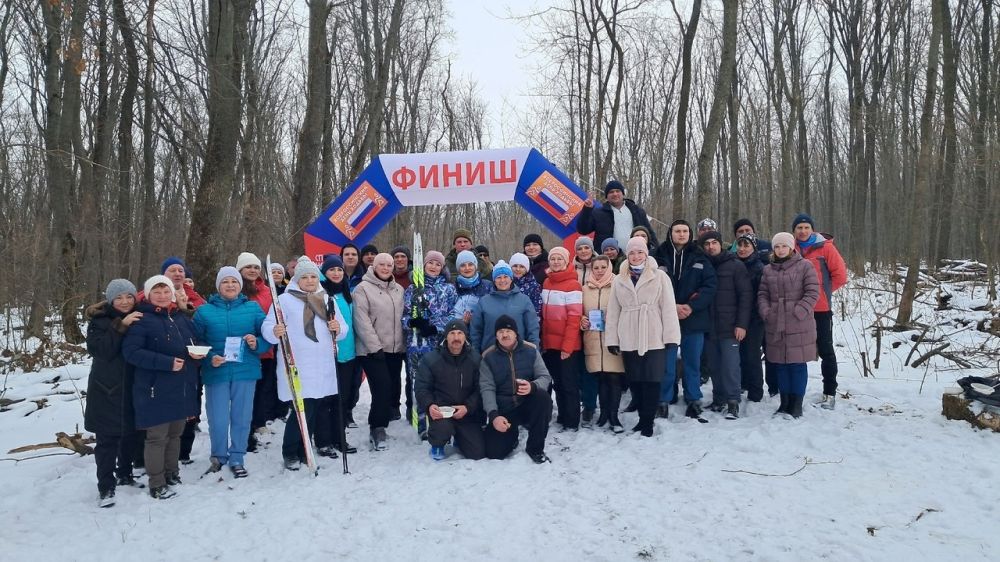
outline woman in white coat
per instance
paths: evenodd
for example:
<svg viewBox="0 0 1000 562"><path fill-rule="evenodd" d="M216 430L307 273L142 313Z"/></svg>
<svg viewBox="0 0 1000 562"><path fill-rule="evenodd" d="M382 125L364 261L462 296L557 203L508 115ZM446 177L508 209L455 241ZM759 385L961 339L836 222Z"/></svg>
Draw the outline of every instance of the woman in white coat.
<svg viewBox="0 0 1000 562"><path fill-rule="evenodd" d="M326 294L319 281L320 270L312 261L304 257L299 260L293 277L285 291L278 299L284 318L284 324L277 323L274 307L269 311L261 329L263 337L276 345L282 336L287 335L300 380L306 420L311 436L316 415L322 400L338 393L334 339L343 340L349 332L344 320L338 313L334 319L327 317ZM306 458L297 416L291 415L286 425L282 447L282 454L286 469L297 471ZM293 401L289 386L284 355L278 352L278 395L283 402Z"/></svg>
<svg viewBox="0 0 1000 562"><path fill-rule="evenodd" d="M610 353L622 355L630 389L639 411L639 423L632 429L647 437L653 436L654 418L660 394L660 386L666 358L666 347L680 344L680 326L671 282L665 273L658 269L655 259L649 257L646 239L634 236L627 244L627 262L623 263L613 283L607 313L605 342Z"/></svg>

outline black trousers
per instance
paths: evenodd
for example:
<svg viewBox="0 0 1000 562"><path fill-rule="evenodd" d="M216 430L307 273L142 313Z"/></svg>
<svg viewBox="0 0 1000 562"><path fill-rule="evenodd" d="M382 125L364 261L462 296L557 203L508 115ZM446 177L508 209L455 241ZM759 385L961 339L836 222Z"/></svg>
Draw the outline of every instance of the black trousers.
<svg viewBox="0 0 1000 562"><path fill-rule="evenodd" d="M763 390L764 376L762 360L762 350L765 329L763 324L751 324L744 339L740 344L741 387L747 391L747 397L749 401L758 402L763 398Z"/></svg>
<svg viewBox="0 0 1000 562"><path fill-rule="evenodd" d="M533 391L525 396L517 396L518 402L514 410L502 414L512 425L504 432L498 432L491 424L487 424L484 436L486 457L492 459L505 459L517 446L519 426L524 425L528 431L528 439L526 445L526 452L530 454L543 452L551 416L551 399L547 392L533 386Z"/></svg>
<svg viewBox="0 0 1000 562"><path fill-rule="evenodd" d="M292 411L285 426L282 445L282 456L286 459L297 459L306 463L305 449L297 416L294 411L294 407L290 407ZM316 416L325 398L303 398L306 425L308 429L310 438L316 434Z"/></svg>
<svg viewBox="0 0 1000 562"><path fill-rule="evenodd" d="M582 352L573 352L566 360L561 359L561 350L545 350L542 357L547 369L552 377L556 397L557 413L557 422L567 429L575 429L579 427L580 421L580 400L579 373L582 368L581 362Z"/></svg>
<svg viewBox="0 0 1000 562"><path fill-rule="evenodd" d="M343 405L342 418L345 425L352 420L351 410L353 409L352 404L356 404L357 400L355 394L360 390L354 386L354 379L357 375L360 379L360 369L357 358L346 362L336 362L338 385L338 390L342 398Z"/></svg>
<svg viewBox="0 0 1000 562"><path fill-rule="evenodd" d="M662 374L665 370L666 352L665 348L655 350L649 350L641 357L637 351L622 352L622 355L626 373L630 379L629 387L638 408L639 420L638 429L648 428L652 430L657 407L659 403L662 380Z"/></svg>
<svg viewBox="0 0 1000 562"><path fill-rule="evenodd" d="M476 460L484 458L486 454L484 434L482 424L477 420L466 417L460 420L452 418L445 418L438 420L431 420L429 416L428 441L432 447L442 447L454 437L456 446L467 459Z"/></svg>
<svg viewBox="0 0 1000 562"><path fill-rule="evenodd" d="M331 395L318 401L315 416L315 426L312 432L315 436L315 443L317 448L329 446L340 447L341 432L343 431L344 425L339 403L341 398L337 395Z"/></svg>
<svg viewBox="0 0 1000 562"><path fill-rule="evenodd" d="M817 343L818 353L821 359L821 368L823 383L823 391L825 395L835 395L837 388L837 376L838 372L837 359L833 339L833 311L814 313L817 330Z"/></svg>
<svg viewBox="0 0 1000 562"><path fill-rule="evenodd" d="M116 489L116 477L123 477L132 474L132 463L134 458L136 445L136 434L132 432L123 436L96 433L96 440L94 452L99 492L102 493Z"/></svg>
<svg viewBox="0 0 1000 562"><path fill-rule="evenodd" d="M361 364L366 373L372 397L372 402L368 420L370 429L387 426L390 420L390 412L392 407L396 407L398 412L400 384L400 375L404 354L384 353L384 359L379 361L374 354L361 357ZM394 387L397 393L393 396ZM395 387L392 380L396 380Z"/></svg>

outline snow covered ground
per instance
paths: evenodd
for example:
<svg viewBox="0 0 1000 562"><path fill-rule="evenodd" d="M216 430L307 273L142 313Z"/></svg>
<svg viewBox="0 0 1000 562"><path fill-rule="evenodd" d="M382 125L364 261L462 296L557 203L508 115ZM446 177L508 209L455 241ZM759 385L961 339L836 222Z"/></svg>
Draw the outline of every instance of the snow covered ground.
<svg viewBox="0 0 1000 562"><path fill-rule="evenodd" d="M208 465L207 423L197 437L190 466L183 466L179 496L168 501L152 500L143 490L119 488L115 507L98 510L93 458L70 454L11 461L60 449L6 456L0 463L0 549L2 559L137 560L493 559L602 560L886 560L996 560L999 549L997 480L1000 475L1000 434L972 430L966 423L945 420L940 414L942 391L963 375L996 372L971 351L999 344L961 322L985 314L968 311L984 299L978 290L953 288L955 311L936 313L925 302L918 314L940 326L927 334L947 335L983 369L959 371L946 359L936 358L917 369L903 366L912 333L883 334L882 364L873 377L862 377L860 351L874 355L874 338L867 326L891 305L892 295L858 288L885 284L872 278L856 281L839 297L848 319L836 321L841 397L834 412L811 408L796 422L771 417L775 402L748 406L742 419L731 422L709 413L709 425L686 419L678 406L669 420L658 420L653 439L585 429L576 434L550 433L546 450L554 462L536 467L520 449L507 461L467 461L454 457L435 464L409 427L397 421L389 428L390 450L378 454L367 452L365 424L348 436L362 451L350 456L351 474L342 475L340 460L322 459L319 477L282 471L280 455L281 423L265 449L246 458L251 477L235 482L228 476L198 478ZM7 398L48 396L47 408L25 401L0 414L0 450L53 440L54 432L82 430L82 408L75 389L86 389L87 364L9 376ZM819 363L810 365L809 402L820 392ZM366 388L355 417L365 420L368 398ZM634 414L622 415L627 429L635 422Z"/></svg>

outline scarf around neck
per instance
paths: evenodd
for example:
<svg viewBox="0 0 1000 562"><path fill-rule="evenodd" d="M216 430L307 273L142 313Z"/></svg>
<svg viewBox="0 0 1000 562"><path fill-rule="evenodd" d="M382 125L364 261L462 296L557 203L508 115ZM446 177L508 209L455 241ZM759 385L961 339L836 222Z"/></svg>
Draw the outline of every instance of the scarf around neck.
<svg viewBox="0 0 1000 562"><path fill-rule="evenodd" d="M324 319L327 317L326 300L324 293L309 293L296 289L290 289L285 291L304 303L303 318L305 335L314 342L318 342L314 320L317 315Z"/></svg>

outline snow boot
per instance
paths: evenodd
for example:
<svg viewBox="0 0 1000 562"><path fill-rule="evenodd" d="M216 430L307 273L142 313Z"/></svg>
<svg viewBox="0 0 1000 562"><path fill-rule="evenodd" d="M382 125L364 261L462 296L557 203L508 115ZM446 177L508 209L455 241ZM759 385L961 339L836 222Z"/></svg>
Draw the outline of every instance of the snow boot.
<svg viewBox="0 0 1000 562"><path fill-rule="evenodd" d="M667 419L669 416L669 406L667 402L662 402L658 405L655 416L658 418Z"/></svg>
<svg viewBox="0 0 1000 562"><path fill-rule="evenodd" d="M146 486L143 484L138 482L132 474L125 474L117 478L117 486L130 486L139 488L143 488Z"/></svg>
<svg viewBox="0 0 1000 562"><path fill-rule="evenodd" d="M581 427L586 428L591 428L593 424L594 409L584 408L582 412L581 421Z"/></svg>
<svg viewBox="0 0 1000 562"><path fill-rule="evenodd" d="M298 458L284 458L283 465L286 470L292 471L296 471L300 470L302 463Z"/></svg>
<svg viewBox="0 0 1000 562"><path fill-rule="evenodd" d="M176 492L171 489L167 486L161 486L150 489L150 494L152 498L162 500L171 498L176 496Z"/></svg>
<svg viewBox="0 0 1000 562"><path fill-rule="evenodd" d="M235 478L239 479L248 477L248 473L243 465L231 465L230 469L234 477Z"/></svg>
<svg viewBox="0 0 1000 562"><path fill-rule="evenodd" d="M528 453L528 454L532 461L536 464L543 464L547 462L551 462L551 459L543 452L538 452L534 453Z"/></svg>
<svg viewBox="0 0 1000 562"><path fill-rule="evenodd" d="M370 439L371 449L374 451L383 451L388 448L386 441L387 437L385 428L377 427L372 430L370 434Z"/></svg>
<svg viewBox="0 0 1000 562"><path fill-rule="evenodd" d="M180 479L179 473L171 473L167 472L165 476L165 479L168 486L174 486L182 484L181 477Z"/></svg>
<svg viewBox="0 0 1000 562"><path fill-rule="evenodd" d="M439 447L431 446L429 454L431 458L435 461L441 461L446 457L443 445Z"/></svg>
<svg viewBox="0 0 1000 562"><path fill-rule="evenodd" d="M336 450L333 446L323 446L316 451L319 456L327 457L333 459L338 458L338 454Z"/></svg>
<svg viewBox="0 0 1000 562"><path fill-rule="evenodd" d="M800 418L803 414L803 403L804 395L789 395L789 404L786 413L793 418Z"/></svg>
<svg viewBox="0 0 1000 562"><path fill-rule="evenodd" d="M790 402L790 395L785 393L780 393L780 404L778 409L774 413L775 416L788 413L788 410Z"/></svg>
<svg viewBox="0 0 1000 562"><path fill-rule="evenodd" d="M703 412L700 402L694 401L687 404L685 415L690 418L699 418Z"/></svg>
<svg viewBox="0 0 1000 562"><path fill-rule="evenodd" d="M105 491L100 494L99 507L102 508L109 508L115 505L115 489L111 489Z"/></svg>
<svg viewBox="0 0 1000 562"><path fill-rule="evenodd" d="M820 402L820 407L827 410L834 410L836 402L836 394L832 395L824 395L825 399L821 404Z"/></svg>
<svg viewBox="0 0 1000 562"><path fill-rule="evenodd" d="M739 418L740 402L739 400L731 400L727 402L727 408L725 416L725 419L730 420L735 420Z"/></svg>

